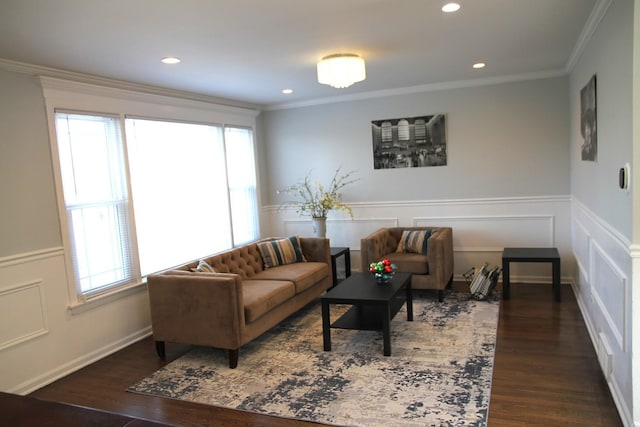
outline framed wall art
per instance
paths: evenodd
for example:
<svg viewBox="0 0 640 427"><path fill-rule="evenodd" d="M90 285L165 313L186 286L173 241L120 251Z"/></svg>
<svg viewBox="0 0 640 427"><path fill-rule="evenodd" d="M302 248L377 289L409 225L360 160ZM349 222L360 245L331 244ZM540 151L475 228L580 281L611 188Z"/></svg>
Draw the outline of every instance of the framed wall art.
<svg viewBox="0 0 640 427"><path fill-rule="evenodd" d="M581 89L580 94L581 115L580 122L580 129L582 137L581 154L582 161L596 161L597 157L597 120L596 75L593 75L587 84Z"/></svg>
<svg viewBox="0 0 640 427"><path fill-rule="evenodd" d="M406 168L411 167L442 166L447 165L446 122L446 114L435 114L434 115L378 120L371 121L373 145L373 151L374 169Z"/></svg>

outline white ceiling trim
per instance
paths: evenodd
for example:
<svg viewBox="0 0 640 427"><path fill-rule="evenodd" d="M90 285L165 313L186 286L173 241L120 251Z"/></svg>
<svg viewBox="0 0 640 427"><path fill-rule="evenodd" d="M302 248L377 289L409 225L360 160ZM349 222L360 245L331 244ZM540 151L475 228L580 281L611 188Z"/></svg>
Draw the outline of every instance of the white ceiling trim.
<svg viewBox="0 0 640 427"><path fill-rule="evenodd" d="M42 66L24 63L0 58L0 69L8 71L36 76L56 78L75 82L101 86L110 88L170 97L219 105L229 107L242 108L252 110L262 110L264 106L194 93L153 86L106 78L75 72Z"/></svg>
<svg viewBox="0 0 640 427"><path fill-rule="evenodd" d="M380 98L394 96L427 92L493 85L514 82L552 78L562 76L567 74L566 70L551 70L539 72L527 73L467 80L428 84L402 88L374 91L349 95L332 97L284 104L278 104L268 105L264 111L271 111L321 105L328 104L364 100L374 98Z"/></svg>
<svg viewBox="0 0 640 427"><path fill-rule="evenodd" d="M612 2L612 0L598 0L579 36L575 46L567 62L566 68L566 72L570 73L573 69L581 56L587 44L595 32L600 22L603 18Z"/></svg>

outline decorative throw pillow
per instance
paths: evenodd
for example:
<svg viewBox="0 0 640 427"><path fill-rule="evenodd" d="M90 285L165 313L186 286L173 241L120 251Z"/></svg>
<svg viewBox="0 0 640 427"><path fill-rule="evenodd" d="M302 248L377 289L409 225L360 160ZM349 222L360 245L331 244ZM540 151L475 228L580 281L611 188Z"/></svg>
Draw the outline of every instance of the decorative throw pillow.
<svg viewBox="0 0 640 427"><path fill-rule="evenodd" d="M426 255L428 247L428 240L432 233L432 230L415 230L413 231L404 231L397 247L396 252L403 252L416 253Z"/></svg>
<svg viewBox="0 0 640 427"><path fill-rule="evenodd" d="M269 268L298 262L306 262L301 249L300 241L298 236L293 236L286 239L274 240L258 243L258 247L264 262L265 268Z"/></svg>
<svg viewBox="0 0 640 427"><path fill-rule="evenodd" d="M196 272L208 272L214 273L218 272L205 261L201 259L196 267L191 269L191 271Z"/></svg>

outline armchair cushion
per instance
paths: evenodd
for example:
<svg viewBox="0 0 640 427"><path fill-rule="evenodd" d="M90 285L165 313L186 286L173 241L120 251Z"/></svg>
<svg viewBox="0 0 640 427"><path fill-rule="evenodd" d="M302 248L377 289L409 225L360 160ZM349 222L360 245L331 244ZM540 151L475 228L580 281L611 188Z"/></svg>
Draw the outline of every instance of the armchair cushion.
<svg viewBox="0 0 640 427"><path fill-rule="evenodd" d="M429 263L426 255L411 253L395 253L388 254L387 258L394 264L397 266L397 271L415 274L429 274Z"/></svg>
<svg viewBox="0 0 640 427"><path fill-rule="evenodd" d="M292 236L292 237L285 239L265 241L258 244L258 246L264 262L265 269L299 262L306 262L301 249L299 238L298 236Z"/></svg>
<svg viewBox="0 0 640 427"><path fill-rule="evenodd" d="M426 255L428 250L428 240L432 233L432 230L404 230L397 247L396 252L405 253L413 253Z"/></svg>

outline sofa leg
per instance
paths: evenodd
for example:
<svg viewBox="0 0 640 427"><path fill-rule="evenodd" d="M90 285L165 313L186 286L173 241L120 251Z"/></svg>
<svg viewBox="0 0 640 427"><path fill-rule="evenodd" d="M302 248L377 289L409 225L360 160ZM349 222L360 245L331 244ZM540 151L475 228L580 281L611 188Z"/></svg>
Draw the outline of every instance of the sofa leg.
<svg viewBox="0 0 640 427"><path fill-rule="evenodd" d="M439 302L443 302L444 296L444 291L442 290L438 290L438 300Z"/></svg>
<svg viewBox="0 0 640 427"><path fill-rule="evenodd" d="M231 369L235 369L237 367L239 354L239 349L229 349L228 352L229 362L229 366Z"/></svg>
<svg viewBox="0 0 640 427"><path fill-rule="evenodd" d="M156 351L158 355L161 359L166 359L165 342L163 341L155 341L155 345Z"/></svg>

